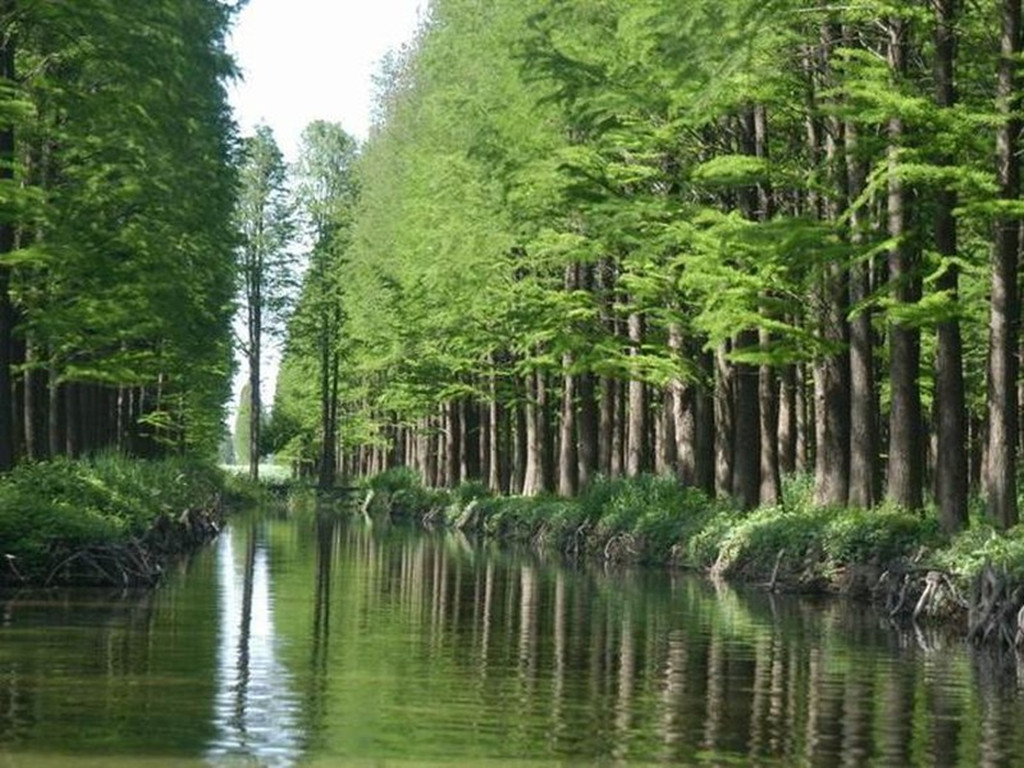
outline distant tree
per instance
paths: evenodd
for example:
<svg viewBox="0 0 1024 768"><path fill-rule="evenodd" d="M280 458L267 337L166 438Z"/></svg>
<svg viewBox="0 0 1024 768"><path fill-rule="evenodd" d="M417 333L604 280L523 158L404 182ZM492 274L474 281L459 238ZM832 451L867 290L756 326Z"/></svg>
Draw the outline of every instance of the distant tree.
<svg viewBox="0 0 1024 768"><path fill-rule="evenodd" d="M320 431L319 485L326 489L334 485L337 462L337 443L342 329L345 313L340 282L340 264L351 240L351 227L357 195L354 169L358 148L357 142L337 124L316 120L304 129L296 175L296 193L300 215L310 247L308 268L305 276L300 300L289 327L289 346L297 353L304 353L316 361L319 395Z"/></svg>
<svg viewBox="0 0 1024 768"><path fill-rule="evenodd" d="M281 329L294 292L296 261L290 250L295 230L294 209L287 185L286 165L269 126L259 126L254 135L244 139L240 167L240 192L237 213L237 221L242 240L239 250L238 272L240 283L240 302L245 334L241 346L249 371L249 475L254 480L258 480L261 439L260 415L262 411L260 387L264 340L271 333Z"/></svg>

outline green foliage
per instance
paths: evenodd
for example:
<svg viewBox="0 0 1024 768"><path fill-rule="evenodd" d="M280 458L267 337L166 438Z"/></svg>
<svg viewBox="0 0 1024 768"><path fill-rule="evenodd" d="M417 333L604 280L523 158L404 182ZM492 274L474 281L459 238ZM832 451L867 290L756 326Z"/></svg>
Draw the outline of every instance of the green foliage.
<svg viewBox="0 0 1024 768"><path fill-rule="evenodd" d="M999 570L1005 570L1014 580L1024 579L1024 527L1018 526L1006 532L1001 532L984 523L979 523L955 537L948 547L934 553L934 563L939 567L958 576L963 583L970 583L988 564Z"/></svg>
<svg viewBox="0 0 1024 768"><path fill-rule="evenodd" d="M414 470L407 467L396 467L369 478L364 482L367 488L379 493L390 494L401 491L423 488L422 477Z"/></svg>
<svg viewBox="0 0 1024 768"><path fill-rule="evenodd" d="M212 454L219 440L232 367L230 348L235 234L231 221L236 179L231 159L235 136L223 86L235 70L224 48L232 7L216 1L82 0L73 4L21 3L4 36L16 49L17 94L2 91L0 112L15 121L15 181L22 199L12 206L2 192L4 217L12 216L21 250L1 257L10 268L10 290L18 321L18 333L37 354L25 364L39 376L52 376L51 384L93 384L159 393L146 399L143 423L124 425L137 442L149 442L149 452L173 450ZM118 415L103 412L96 419L114 421Z"/></svg>
<svg viewBox="0 0 1024 768"><path fill-rule="evenodd" d="M224 474L211 465L184 459L149 461L128 460L114 455L103 455L89 461L60 460L21 465L0 480L0 557L12 556L13 572L31 580L42 578L57 564L53 559L65 557L84 547L122 543L142 536L162 517L175 519L188 509L216 509L225 484Z"/></svg>

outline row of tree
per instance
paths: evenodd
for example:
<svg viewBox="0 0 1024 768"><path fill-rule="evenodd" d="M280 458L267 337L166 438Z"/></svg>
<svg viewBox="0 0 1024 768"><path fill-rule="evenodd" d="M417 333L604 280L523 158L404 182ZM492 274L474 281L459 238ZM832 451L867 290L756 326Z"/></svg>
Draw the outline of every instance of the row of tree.
<svg viewBox="0 0 1024 768"><path fill-rule="evenodd" d="M214 451L222 433L223 406L229 394L232 355L231 322L235 284L235 126L226 101L225 82L235 73L224 39L236 8L220 0L76 0L71 4L36 0L0 1L0 472L15 462L113 447L145 455L168 450Z"/></svg>
<svg viewBox="0 0 1024 768"><path fill-rule="evenodd" d="M955 0L870 0L852 5L698 0L684 7L662 0L436 0L416 42L384 63L376 128L355 163L357 181L340 194L313 252L329 254L305 276L303 319L292 323L274 410L292 455L331 481L336 467L360 474L407 462L441 485L476 477L503 491L573 493L595 475L663 471L749 507L778 502L782 473L813 471L818 503L872 507L885 499L915 510L934 497L945 530L964 527L970 488L984 492L992 521L1005 528L1017 522L1019 259L1021 240L1019 137L1020 0L963 4Z"/></svg>

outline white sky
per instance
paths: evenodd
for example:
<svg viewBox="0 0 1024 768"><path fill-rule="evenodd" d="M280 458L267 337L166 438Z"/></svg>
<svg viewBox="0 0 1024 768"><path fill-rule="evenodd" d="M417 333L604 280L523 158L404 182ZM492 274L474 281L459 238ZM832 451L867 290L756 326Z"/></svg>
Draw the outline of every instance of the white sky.
<svg viewBox="0 0 1024 768"><path fill-rule="evenodd" d="M427 0L251 0L240 14L228 43L241 69L244 80L231 89L230 96L242 134L249 133L260 122L266 122L274 131L278 143L288 160L294 160L299 137L304 126L316 118L339 122L345 130L360 140L367 136L373 87L371 77L384 53L410 40L426 8Z"/></svg>
<svg viewBox="0 0 1024 768"><path fill-rule="evenodd" d="M270 126L287 161L295 162L300 134L307 124L318 119L335 121L360 141L367 137L373 92L372 77L382 56L410 40L426 11L427 0L252 0L240 13L227 44L233 54L244 78L229 88L229 96L242 135L250 134L261 121ZM264 406L272 406L279 354L276 343L266 345L261 384ZM241 364L236 377L229 425L234 423L234 409L243 382L247 377L246 364Z"/></svg>

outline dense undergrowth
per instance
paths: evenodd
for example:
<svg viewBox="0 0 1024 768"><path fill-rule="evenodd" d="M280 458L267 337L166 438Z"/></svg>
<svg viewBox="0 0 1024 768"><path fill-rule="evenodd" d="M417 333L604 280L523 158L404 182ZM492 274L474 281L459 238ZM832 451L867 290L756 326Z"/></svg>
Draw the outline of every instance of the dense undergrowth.
<svg viewBox="0 0 1024 768"><path fill-rule="evenodd" d="M1005 534L995 532L983 519L976 504L970 529L951 540L940 533L933 510L918 515L889 505L870 510L816 507L812 501L812 479L794 476L785 482L783 504L745 512L668 478L598 479L579 498L494 496L480 483L467 483L451 491L425 488L416 472L398 468L369 479L366 484L373 493L367 513L443 524L507 539L551 546L567 554L593 556L615 561L674 565L748 581L760 581L781 588L872 591L887 573L924 575L935 570L948 578L962 604L972 582L988 567L1024 582L1024 529L1019 527Z"/></svg>
<svg viewBox="0 0 1024 768"><path fill-rule="evenodd" d="M110 455L76 461L64 459L21 465L0 479L0 584L110 583L117 584L151 583L159 579L163 558L209 539L217 530L228 479L215 465L182 459L140 461Z"/></svg>

